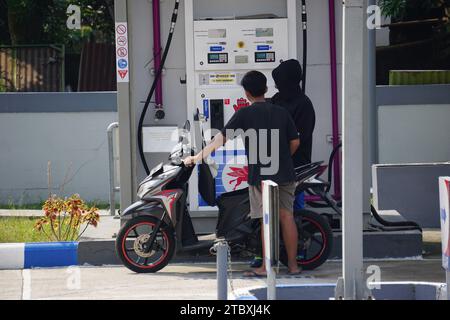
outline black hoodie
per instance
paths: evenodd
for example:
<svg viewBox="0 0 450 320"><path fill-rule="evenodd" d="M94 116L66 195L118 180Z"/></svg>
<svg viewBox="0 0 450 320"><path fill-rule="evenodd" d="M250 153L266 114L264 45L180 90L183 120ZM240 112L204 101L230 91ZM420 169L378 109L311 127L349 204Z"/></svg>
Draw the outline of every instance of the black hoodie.
<svg viewBox="0 0 450 320"><path fill-rule="evenodd" d="M302 91L300 85L302 74L302 68L297 60L292 59L282 62L277 68L273 70L272 75L279 92L272 97L271 102L287 109L293 119L300 137L300 145L298 150L293 156L294 166L297 167L311 162L313 132L315 127L315 112L311 101Z"/></svg>

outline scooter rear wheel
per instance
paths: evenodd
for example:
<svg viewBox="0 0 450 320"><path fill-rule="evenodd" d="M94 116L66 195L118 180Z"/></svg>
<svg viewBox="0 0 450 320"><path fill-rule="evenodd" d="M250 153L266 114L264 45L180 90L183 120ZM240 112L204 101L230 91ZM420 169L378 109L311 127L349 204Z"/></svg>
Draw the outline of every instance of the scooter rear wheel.
<svg viewBox="0 0 450 320"><path fill-rule="evenodd" d="M151 273L159 271L166 266L173 256L175 249L175 240L173 230L163 222L156 235L155 241L151 250L146 253L146 242L153 233L159 221L158 218L151 216L140 216L130 220L121 227L116 240L116 253L124 265L129 269L138 273Z"/></svg>
<svg viewBox="0 0 450 320"><path fill-rule="evenodd" d="M324 263L330 256L333 245L333 232L327 220L318 213L308 210L302 210L294 211L294 218L297 226L298 234L298 249L297 264L304 270L311 270L315 269ZM283 244L280 249L280 261L287 266L288 262L287 253Z"/></svg>

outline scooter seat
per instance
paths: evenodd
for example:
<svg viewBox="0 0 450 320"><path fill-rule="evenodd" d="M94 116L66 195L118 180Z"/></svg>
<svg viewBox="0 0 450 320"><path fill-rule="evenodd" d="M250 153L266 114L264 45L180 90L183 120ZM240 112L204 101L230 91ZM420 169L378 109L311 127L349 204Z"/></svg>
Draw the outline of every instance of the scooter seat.
<svg viewBox="0 0 450 320"><path fill-rule="evenodd" d="M322 166L323 162L324 161L319 161L321 162L316 162L308 164L295 168L296 180L298 182L302 182L307 179L316 175L319 175L322 171L323 173L324 167Z"/></svg>

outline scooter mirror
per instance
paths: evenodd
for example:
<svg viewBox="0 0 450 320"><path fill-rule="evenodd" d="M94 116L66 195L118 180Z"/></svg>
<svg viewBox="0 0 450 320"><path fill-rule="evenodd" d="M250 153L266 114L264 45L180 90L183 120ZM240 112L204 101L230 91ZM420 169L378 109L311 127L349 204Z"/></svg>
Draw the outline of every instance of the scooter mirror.
<svg viewBox="0 0 450 320"><path fill-rule="evenodd" d="M188 119L185 123L183 128L187 131L190 131L190 122Z"/></svg>
<svg viewBox="0 0 450 320"><path fill-rule="evenodd" d="M189 120L187 120L184 125L182 130L180 131L179 132L179 138L178 142L183 144L187 144L189 143L190 129L190 124Z"/></svg>

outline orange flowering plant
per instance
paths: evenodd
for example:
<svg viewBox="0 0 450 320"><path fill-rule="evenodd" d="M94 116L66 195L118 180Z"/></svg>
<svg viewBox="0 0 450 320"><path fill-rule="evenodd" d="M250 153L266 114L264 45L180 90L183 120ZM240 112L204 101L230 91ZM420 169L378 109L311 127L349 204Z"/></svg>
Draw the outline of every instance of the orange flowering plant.
<svg viewBox="0 0 450 320"><path fill-rule="evenodd" d="M81 199L79 195L75 194L68 198L63 199L52 194L46 201L43 206L44 216L36 222L34 229L45 234L50 241L77 241L90 225L97 227L99 220L98 208L87 206L85 202Z"/></svg>

